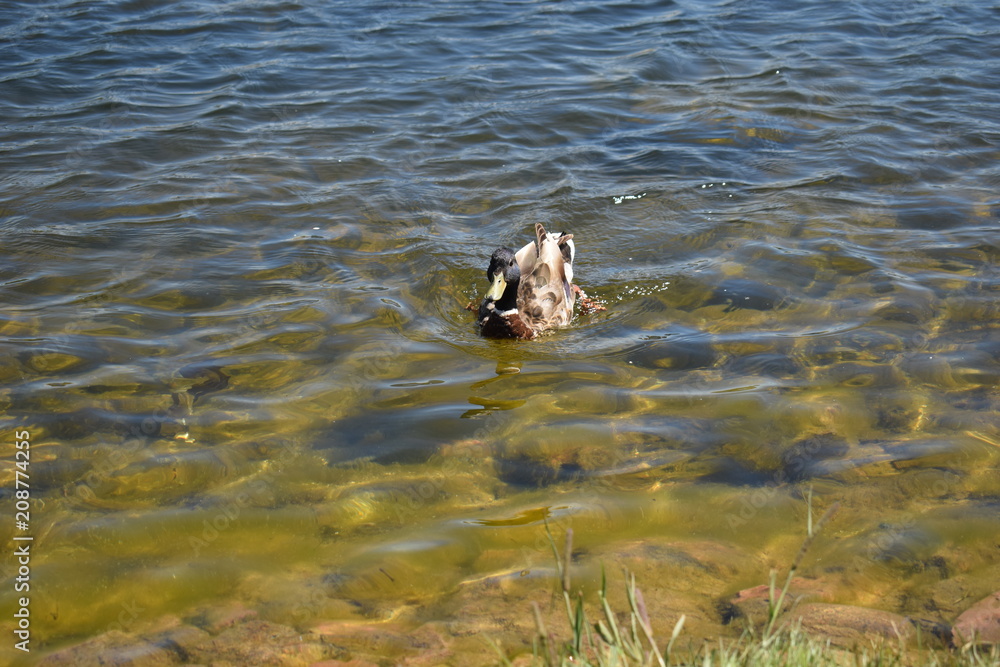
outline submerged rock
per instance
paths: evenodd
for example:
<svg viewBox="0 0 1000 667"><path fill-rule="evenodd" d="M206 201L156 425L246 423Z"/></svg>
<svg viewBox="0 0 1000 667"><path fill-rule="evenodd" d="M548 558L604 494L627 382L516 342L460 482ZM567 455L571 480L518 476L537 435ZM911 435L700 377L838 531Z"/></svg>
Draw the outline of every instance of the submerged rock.
<svg viewBox="0 0 1000 667"><path fill-rule="evenodd" d="M737 546L723 541L703 540L677 540L666 538L648 538L610 544L596 548L588 558L595 573L604 568L609 574L609 600L613 609L622 612L630 608L625 593L626 586L615 582L610 573L623 572L634 575L638 587L643 593L654 635L661 641L670 637L675 623L682 614L686 617L682 637L695 641L717 637L726 618L716 601L732 583L747 570L763 569L763 565L756 557Z"/></svg>
<svg viewBox="0 0 1000 667"><path fill-rule="evenodd" d="M971 642L1000 644L1000 590L978 602L961 614L954 623L953 632L954 641L956 645L961 645Z"/></svg>
<svg viewBox="0 0 1000 667"><path fill-rule="evenodd" d="M224 367L202 362L198 362L186 366L178 370L177 374L182 378L193 381L186 390L195 400L207 394L224 390L229 386L230 376L224 372Z"/></svg>
<svg viewBox="0 0 1000 667"><path fill-rule="evenodd" d="M331 657L329 648L320 641L318 637L305 635L289 626L258 620L251 620L231 626L218 635L186 649L188 662L208 664L283 665L305 665Z"/></svg>
<svg viewBox="0 0 1000 667"><path fill-rule="evenodd" d="M390 621L353 621L333 620L320 622L310 628L310 635L321 639L324 646L329 646L335 658L344 661L328 663L339 665L347 664L368 665L386 664L388 660L395 664L446 664L451 649L446 634L436 632L429 624L417 627Z"/></svg>
<svg viewBox="0 0 1000 667"><path fill-rule="evenodd" d="M224 605L206 608L195 615L191 620L194 625L216 635L227 628L250 619L256 619L259 613L238 603L230 603Z"/></svg>
<svg viewBox="0 0 1000 667"><path fill-rule="evenodd" d="M117 667L164 667L183 664L227 664L304 666L332 657L335 651L314 634L303 633L289 626L252 619L236 620L218 635L213 636L201 629L190 625L179 625L162 632L141 636L114 630L84 642L51 653L37 663L46 667L66 665L113 665Z"/></svg>
<svg viewBox="0 0 1000 667"><path fill-rule="evenodd" d="M773 310L784 304L784 295L779 288L749 280L739 279L728 279L721 282L706 302L704 306L725 305L724 313L739 309L749 309L761 311Z"/></svg>
<svg viewBox="0 0 1000 667"><path fill-rule="evenodd" d="M58 667L62 665L114 665L118 667L154 667L177 664L180 657L169 643L160 644L130 635L118 630L111 630L79 644L75 644L49 654L38 662L39 667Z"/></svg>
<svg viewBox="0 0 1000 667"><path fill-rule="evenodd" d="M782 472L785 479L791 482L797 482L806 480L816 476L820 476L828 472L829 464L842 460L847 454L850 448L848 442L842 437L833 433L824 433L807 437L796 442L782 454Z"/></svg>
<svg viewBox="0 0 1000 667"><path fill-rule="evenodd" d="M768 618L770 587L767 583L742 590L728 600L721 600L716 606L724 625L728 625L738 619L744 619L757 628L763 627ZM834 587L829 581L800 577L793 577L781 611L786 612L792 609L795 604L804 600L832 600L834 595ZM775 596L781 592L777 590Z"/></svg>
<svg viewBox="0 0 1000 667"><path fill-rule="evenodd" d="M645 369L667 369L677 371L687 371L708 368L715 364L718 355L708 338L704 336L647 341L627 354L628 363Z"/></svg>
<svg viewBox="0 0 1000 667"><path fill-rule="evenodd" d="M908 642L916 637L916 632L913 622L907 617L887 611L848 605L817 603L804 604L792 612L791 619L800 625L803 631L814 636L828 638L833 646L845 648L870 645L872 641L882 641L895 643L901 641Z"/></svg>
<svg viewBox="0 0 1000 667"><path fill-rule="evenodd" d="M726 363L726 370L736 375L756 377L765 376L782 379L788 379L797 375L803 370L800 363L786 354L775 352L760 353L734 357Z"/></svg>
<svg viewBox="0 0 1000 667"><path fill-rule="evenodd" d="M633 452L597 445L584 445L562 449L545 450L541 449L521 451L496 457L497 477L508 484L524 487L540 487L558 483L601 478L611 483L616 479L653 472L678 464L691 458L690 454L669 449L665 446L659 449L654 448L644 452Z"/></svg>

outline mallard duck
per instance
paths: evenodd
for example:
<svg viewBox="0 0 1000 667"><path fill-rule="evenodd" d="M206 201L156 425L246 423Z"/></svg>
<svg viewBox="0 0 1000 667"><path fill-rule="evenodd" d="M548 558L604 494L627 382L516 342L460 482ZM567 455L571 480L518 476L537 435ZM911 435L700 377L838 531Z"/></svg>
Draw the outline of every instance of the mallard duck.
<svg viewBox="0 0 1000 667"><path fill-rule="evenodd" d="M491 287L479 307L478 322L482 336L492 338L531 339L544 331L567 325L572 318L576 296L579 291L573 283L573 261L575 253L572 234L548 233L540 222L535 224L536 239L516 252L506 247L500 247L493 252L487 272Z"/></svg>

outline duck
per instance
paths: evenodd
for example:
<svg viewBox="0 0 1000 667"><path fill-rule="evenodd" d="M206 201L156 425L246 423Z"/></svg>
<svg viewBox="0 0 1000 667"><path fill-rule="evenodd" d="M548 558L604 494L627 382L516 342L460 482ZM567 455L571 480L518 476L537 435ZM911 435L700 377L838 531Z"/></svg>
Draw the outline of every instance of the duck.
<svg viewBox="0 0 1000 667"><path fill-rule="evenodd" d="M573 263L575 256L575 247L572 234L547 232L541 223L535 223L535 239L516 252L507 247L499 247L492 253L487 271L490 287L478 310L478 326L483 337L530 340L545 332L568 325L572 319L576 297L580 290L573 283Z"/></svg>

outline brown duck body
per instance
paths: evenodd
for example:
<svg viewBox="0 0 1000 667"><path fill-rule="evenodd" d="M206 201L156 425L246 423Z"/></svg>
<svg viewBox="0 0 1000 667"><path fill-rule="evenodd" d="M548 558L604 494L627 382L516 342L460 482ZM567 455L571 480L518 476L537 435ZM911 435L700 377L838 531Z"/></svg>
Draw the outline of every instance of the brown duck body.
<svg viewBox="0 0 1000 667"><path fill-rule="evenodd" d="M526 325L517 312L504 314L491 310L489 314L480 320L480 332L483 337L500 339L505 338L510 338L528 340L534 338L536 332Z"/></svg>
<svg viewBox="0 0 1000 667"><path fill-rule="evenodd" d="M571 234L549 234L540 223L535 223L536 240L528 244L516 253L506 248L499 248L494 252L487 275L494 285L479 308L479 326L483 337L529 339L547 330L568 325L573 316L576 293L572 284L573 275L572 266L575 250Z"/></svg>

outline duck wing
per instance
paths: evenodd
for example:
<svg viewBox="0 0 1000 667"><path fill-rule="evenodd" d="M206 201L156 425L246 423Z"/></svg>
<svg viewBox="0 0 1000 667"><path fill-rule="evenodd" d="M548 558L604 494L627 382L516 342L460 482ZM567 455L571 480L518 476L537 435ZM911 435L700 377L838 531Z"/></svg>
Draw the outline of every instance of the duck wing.
<svg viewBox="0 0 1000 667"><path fill-rule="evenodd" d="M530 270L522 275L518 295L518 308L525 323L536 332L567 325L572 318L575 294L572 288L572 261L575 251L571 234L549 234L540 223L536 223L536 241L521 250L526 251L531 245L535 246L535 257L531 257L529 251L524 258L518 257L519 266L527 266Z"/></svg>
<svg viewBox="0 0 1000 667"><path fill-rule="evenodd" d="M537 246L535 241L531 241L515 253L515 259L517 262L522 276L526 276L530 275L534 268L538 254Z"/></svg>
<svg viewBox="0 0 1000 667"><path fill-rule="evenodd" d="M542 226L542 235L549 240L555 242L563 257L564 271L568 284L572 285L573 278L572 265L575 258L575 247L572 234L546 232ZM530 275L536 264L539 254L537 242L533 241L520 248L515 255L522 276ZM539 233L537 227L536 237Z"/></svg>

